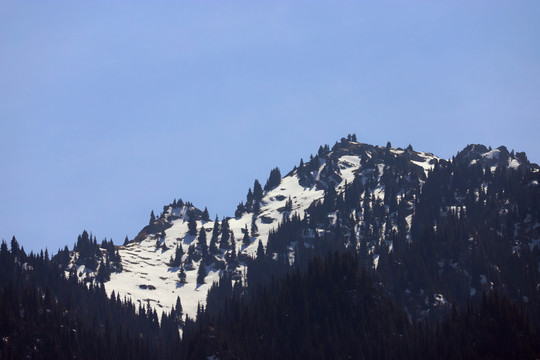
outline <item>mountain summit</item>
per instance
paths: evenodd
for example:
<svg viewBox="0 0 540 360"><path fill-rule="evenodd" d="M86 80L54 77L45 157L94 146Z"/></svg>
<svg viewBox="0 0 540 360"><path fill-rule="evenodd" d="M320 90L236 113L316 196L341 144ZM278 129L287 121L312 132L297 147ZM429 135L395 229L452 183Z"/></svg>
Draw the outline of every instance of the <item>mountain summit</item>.
<svg viewBox="0 0 540 360"><path fill-rule="evenodd" d="M134 239L116 247L107 244L95 253L82 252L80 247L59 260L66 270L76 271L80 279L98 279L105 284L107 292L129 297L143 306L169 311L181 300L185 314L193 318L201 306L211 306L218 283L229 282L231 291L245 291L286 269L305 266L313 256L335 251L353 251L389 296L404 304L410 316L415 318L432 317L448 311L451 303L463 303L487 290L496 289L525 304L539 304L540 187L540 167L528 161L524 153L509 152L504 146L494 149L479 145L469 145L450 160L411 148L393 148L390 143L382 147L357 142L355 136L349 136L332 146L321 146L316 154L282 177L279 169L273 169L264 187L256 180L232 217L211 220L206 209L202 210L187 202L176 200L165 206L159 216L151 215L150 221ZM531 317L537 316L534 306L530 306Z"/></svg>

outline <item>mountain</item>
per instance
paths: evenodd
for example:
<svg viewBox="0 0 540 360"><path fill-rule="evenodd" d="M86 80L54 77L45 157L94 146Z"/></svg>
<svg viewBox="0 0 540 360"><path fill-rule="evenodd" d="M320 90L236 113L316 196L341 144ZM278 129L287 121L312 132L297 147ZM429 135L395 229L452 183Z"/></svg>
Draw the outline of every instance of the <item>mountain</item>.
<svg viewBox="0 0 540 360"><path fill-rule="evenodd" d="M177 307L169 314L163 314L159 321L157 313L134 305L129 299L122 299L114 294L108 298L101 283L84 283L79 281L73 272L66 277L61 267L54 261L50 260L47 251L36 254L27 254L13 236L9 251L6 242L2 241L0 249L0 359L126 359L172 359L180 350L179 324L181 309Z"/></svg>
<svg viewBox="0 0 540 360"><path fill-rule="evenodd" d="M331 147L322 145L316 154L283 176L278 168L272 169L264 187L257 179L232 217L211 220L207 209L197 209L192 203L174 199L157 217L152 211L149 222L133 240L126 239L122 246L105 239L99 243L93 234L83 230L71 251L67 246L50 259L47 251L28 255L13 236L10 247L2 240L0 252L0 357L8 359L29 358L100 358L213 359L360 358L538 358L540 354L540 168L527 160L526 154L471 144L448 160L408 147L404 149L361 144L352 134Z"/></svg>
<svg viewBox="0 0 540 360"><path fill-rule="evenodd" d="M337 253L321 258L315 257L304 271L294 271L277 280L273 280L258 288L254 296L232 296L215 316L203 311L198 314L197 326L186 327L184 341L187 345L186 358L197 359L207 358L234 359L416 359L422 358L437 359L534 359L540 352L540 340L521 310L496 292L484 294L478 304L469 304L463 309L455 308L440 322L410 322L404 309L388 298L372 280L365 269L360 268L359 260L351 251L341 254Z"/></svg>
<svg viewBox="0 0 540 360"><path fill-rule="evenodd" d="M462 305L481 296L484 291L497 290L524 306L533 321L540 320L537 308L540 300L540 249L540 167L528 161L524 153L509 152L504 146L494 149L471 144L448 160L411 148L380 147L357 142L355 136L350 135L333 146L321 146L317 153L282 177L279 169L273 169L264 187L256 180L233 217L210 220L207 212L181 200L165 205L160 216L151 215L150 223L134 238L117 247L105 240L100 246L92 235L82 234L74 251L64 250L54 258L67 272L75 272L81 281L102 281L108 294L113 292L154 310L170 312L179 299L187 316L193 319L203 306L211 307L219 303L209 290L219 295L217 282L229 283L225 296L234 290L249 293L275 275L283 274L293 268L305 269L312 257L334 251L355 253L385 294L403 305L410 319L441 318L450 311L452 303Z"/></svg>

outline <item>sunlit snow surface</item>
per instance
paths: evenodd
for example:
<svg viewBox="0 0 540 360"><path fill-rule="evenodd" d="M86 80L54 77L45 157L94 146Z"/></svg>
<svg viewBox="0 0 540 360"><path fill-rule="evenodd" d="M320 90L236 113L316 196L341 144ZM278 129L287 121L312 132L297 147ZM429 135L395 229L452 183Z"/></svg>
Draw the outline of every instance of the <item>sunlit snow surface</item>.
<svg viewBox="0 0 540 360"><path fill-rule="evenodd" d="M193 270L186 270L187 284L178 283L178 268L171 268L167 264L173 255L177 245L181 245L186 255L190 244L195 241L195 237L189 235L187 223L184 219L172 220L173 226L165 231L165 243L169 250L156 249L156 238L150 236L139 243L132 243L119 249L122 261L123 271L111 275L111 280L105 284L109 296L114 291L122 297L127 296L137 303L141 302L144 306L149 305L159 311L170 311L176 300L177 296L180 296L184 312L193 318L196 314L198 303L205 304L207 292L213 282L218 280L220 272L211 267L207 267L208 274L205 279L205 284L196 284L197 271L199 264L194 262ZM236 241L236 250L251 255L255 255L259 238L265 247L269 232L277 227L283 216L279 209L284 207L290 196L293 204L291 213L296 213L303 217L305 211L313 201L323 198L324 191L300 186L297 177L293 174L282 179L281 184L265 194L262 201L260 214L256 222L258 229L258 236L252 239L252 244L246 247L242 243L243 234L241 229L251 228L252 214L244 214L241 218L229 220L229 225ZM197 221L197 228L213 229L214 221L203 222ZM271 219L272 223L262 223L261 218ZM245 270L242 263L238 269L242 274ZM348 175L351 182L354 176L351 171ZM207 236L207 241L210 242L211 232Z"/></svg>
<svg viewBox="0 0 540 360"><path fill-rule="evenodd" d="M494 149L482 154L482 156L483 158L488 159L499 159L500 154L500 150L498 149Z"/></svg>
<svg viewBox="0 0 540 360"><path fill-rule="evenodd" d="M181 245L186 255L189 245L197 238L188 234L186 208L174 209L174 215L181 218L171 221L172 226L165 231L165 243L167 250L156 248L156 236L150 235L140 242L134 242L119 248L123 269L122 273L113 273L109 282L104 284L109 295L114 291L122 297L129 297L133 302L151 306L159 313L170 310L179 295L184 310L191 318L195 317L198 303L205 305L207 292L213 282L218 280L221 271L208 266L205 284L197 284L196 280L199 263L194 262L192 271L186 268L187 284L178 283L178 267L172 268L167 265L174 253L177 245ZM315 201L321 200L325 192L315 186L305 187L300 184L295 171L282 179L280 185L265 193L261 203L260 214L257 219L258 235L252 239L252 244L246 247L242 244L243 228L251 229L252 214L244 214L239 218L229 220L230 229L234 234L237 252L255 256L259 238L266 247L269 232L277 227L282 220L284 207L289 198L293 201L291 214L297 213L302 219L308 207ZM343 191L346 183L352 183L356 176L364 176L360 163L360 157L353 155L342 155L338 162L339 174L342 180L336 187L338 193ZM422 168L427 176L433 168L433 160L439 158L429 153L415 152L416 156L412 163ZM210 241L214 221L203 222L197 221L198 232L203 225L207 231L207 242ZM373 190L374 197L382 199L384 196L384 186L380 185ZM483 154L483 158L498 158L500 152L496 149ZM323 162L318 170L312 173L317 181L326 164ZM385 169L384 164L377 163L379 177L383 174ZM507 164L511 168L517 168L520 164L514 159ZM391 149L391 152L399 156L406 151L399 149ZM245 272L244 263L238 269L241 274ZM410 228L412 215L405 218ZM374 253L375 266L379 257Z"/></svg>

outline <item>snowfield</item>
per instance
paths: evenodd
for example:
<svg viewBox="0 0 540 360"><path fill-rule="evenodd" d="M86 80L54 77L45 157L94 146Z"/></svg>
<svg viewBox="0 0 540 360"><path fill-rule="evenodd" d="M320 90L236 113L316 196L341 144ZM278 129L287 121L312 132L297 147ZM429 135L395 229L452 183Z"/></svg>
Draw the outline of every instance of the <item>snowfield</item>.
<svg viewBox="0 0 540 360"><path fill-rule="evenodd" d="M178 275L179 268L169 266L169 262L175 253L176 246L181 246L184 251L183 261L187 258L188 248L197 238L188 234L188 210L185 206L177 209L168 208L167 212L163 215L172 226L164 231L164 238L159 234L149 234L140 241L133 241L126 245L119 247L123 271L119 273L112 273L110 281L104 283L109 296L113 291L121 296L130 298L133 302L155 309L159 314L163 311L170 312L178 297L180 297L184 312L192 318L196 316L198 304L205 305L207 293L213 282L218 280L222 270L206 266L207 274L204 284L197 284L196 279L200 262L193 262L192 269L185 268L187 283L183 284L179 282ZM260 212L256 220L258 234L251 238L251 245L245 246L242 242L244 228L251 229L253 214L245 212L241 217L229 219L230 229L234 235L237 253L255 256L259 239L266 248L269 232L277 228L283 217L286 204L290 198L292 202L292 214L296 213L303 219L305 212L314 201L322 201L325 192L315 184L310 187L301 186L297 169L281 179L281 183L269 191L265 192L261 202ZM337 162L337 173L342 180L334 184L338 194L344 190L347 183L352 183L356 177L362 177L365 185L366 175L374 170L361 168L361 157L354 155L341 155ZM439 158L430 153L414 152L414 160L409 160L415 165L420 167L427 177ZM203 226L207 232L207 244L210 242L214 221L199 221L197 223L197 233ZM320 177L327 164L324 160L312 173L314 180L323 182ZM480 159L499 159L499 150L495 149L482 154ZM374 198L384 199L384 186L379 185L373 192ZM382 162L376 164L379 178L384 174L385 166ZM515 158L508 162L508 168L517 169L520 164ZM402 156L407 151L400 149L390 149L397 156ZM245 265L241 261L236 273L245 274ZM373 253L374 266L377 266L379 256ZM411 226L412 214L406 218L407 225ZM371 158L372 154L368 152L364 154ZM398 193L398 200L404 194ZM444 297L436 300L444 302ZM161 246L156 248L158 241Z"/></svg>

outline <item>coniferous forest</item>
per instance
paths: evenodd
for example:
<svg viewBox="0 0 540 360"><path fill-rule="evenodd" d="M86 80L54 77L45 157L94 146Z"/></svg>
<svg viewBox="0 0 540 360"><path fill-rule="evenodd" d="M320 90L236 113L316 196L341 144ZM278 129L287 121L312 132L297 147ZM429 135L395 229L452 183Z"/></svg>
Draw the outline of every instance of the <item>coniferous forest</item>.
<svg viewBox="0 0 540 360"><path fill-rule="evenodd" d="M540 349L540 339L522 311L496 292L483 295L480 304L468 304L464 309L453 308L452 313L441 322L425 322L411 323L405 311L383 293L361 267L357 257L351 253L335 254L312 260L303 274L297 270L258 288L252 297L245 298L234 296L227 300L215 317L203 311L198 318L198 327L193 334L189 334L188 358L203 358L210 354L218 354L220 359L416 359L422 358L441 359L478 358L523 359L538 356Z"/></svg>
<svg viewBox="0 0 540 360"><path fill-rule="evenodd" d="M13 237L10 249L4 241L0 249L0 315L1 359L167 359L174 358L179 350L179 342L178 323L180 319L177 313L163 314L160 319L156 312L142 307L137 308L131 301L112 295L108 297L101 283L80 283L73 272L67 276L58 264L43 254L27 254L19 246L17 240Z"/></svg>
<svg viewBox="0 0 540 360"><path fill-rule="evenodd" d="M180 297L168 312L158 313L149 301L135 303L128 297L106 292L104 284L123 270L120 248L110 240L98 241L91 233L83 231L71 251L66 246L51 257L47 251L27 254L15 238L0 245L0 359L419 359L540 359L540 293L539 282L540 172L537 165L529 163L524 154L509 152L503 147L496 149L498 159L491 159L492 150L478 145L469 146L450 160L433 160L429 172L416 165L422 158L410 147L404 150L360 144L351 135L333 147L321 146L317 154L290 172L304 188L325 190L322 198L310 204L303 216L293 211L296 202L290 197L281 199L280 220L269 233L265 244L257 238L262 217L267 193L280 186L282 174L274 167L264 187L257 180L237 209L236 219L250 215L240 237L233 236L231 217L215 221L212 228L197 225L211 220L207 209L200 211L190 203L176 200L157 217L152 210L149 223L134 240L123 242L135 246L150 237L155 253L168 251L167 266L177 272L177 287L187 284L187 272L196 270L196 283L211 286L204 304L199 304L195 318L184 314ZM167 247L165 230L185 218L189 247ZM361 161L353 180L339 189L341 157L355 155ZM219 268L219 281L209 284L207 274ZM256 251L251 255L238 250L252 245Z"/></svg>
<svg viewBox="0 0 540 360"><path fill-rule="evenodd" d="M537 329L529 321L524 310L496 292L484 293L479 303L469 303L463 308L453 307L447 318L437 322L411 322L403 307L389 299L361 265L358 256L349 252L329 254L325 258L315 257L303 272L298 268L258 286L251 296L230 288L230 279L222 279L223 283L229 283L229 296L224 298L216 310L215 303L208 302L213 312L201 307L196 320L187 320L182 341L178 331L181 310L158 318L157 312L143 308L138 309L128 300L106 296L102 286L86 285L59 272L58 266L44 255L26 254L15 246L9 250L5 241L0 248L1 268L0 327L1 359L203 359L214 355L220 359L414 359L423 358L446 359L483 359L487 358L514 359L534 358L540 356L540 337Z"/></svg>

